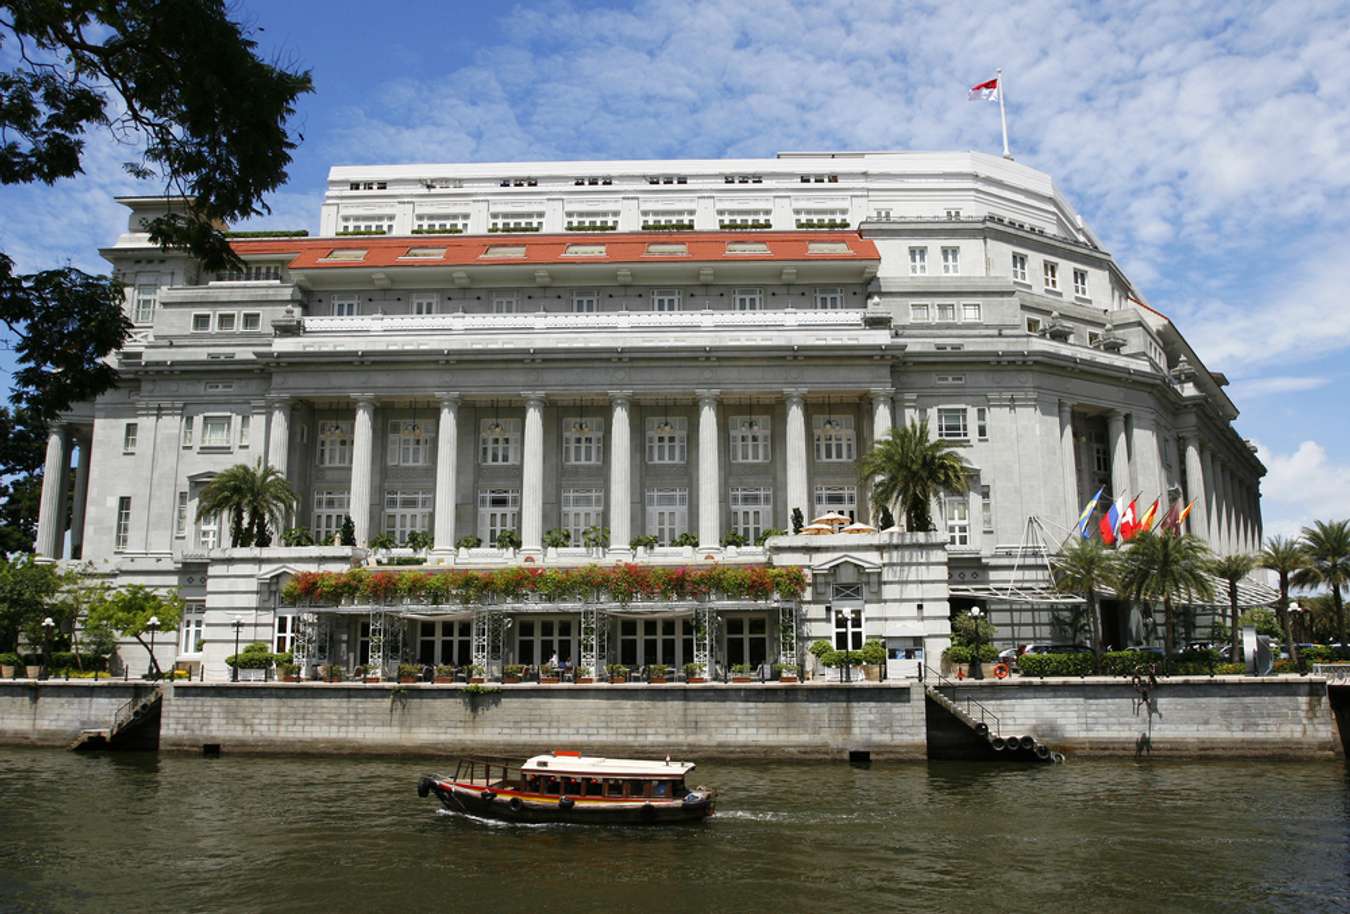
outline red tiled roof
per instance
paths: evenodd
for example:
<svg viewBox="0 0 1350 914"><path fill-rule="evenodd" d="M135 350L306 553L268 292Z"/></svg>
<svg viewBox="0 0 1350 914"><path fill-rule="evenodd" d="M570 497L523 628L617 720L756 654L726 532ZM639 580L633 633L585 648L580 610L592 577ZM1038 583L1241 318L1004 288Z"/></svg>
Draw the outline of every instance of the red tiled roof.
<svg viewBox="0 0 1350 914"><path fill-rule="evenodd" d="M533 234L373 236L232 241L233 249L242 256L291 254L290 270L388 267L574 264L667 262L880 261L875 244L850 231L732 232L634 233L568 233L564 235ZM768 247L768 253L727 253L727 243L762 243ZM525 246L524 257L484 257L489 248ZM810 242L845 243L848 252L810 253ZM648 254L650 244L683 244L688 254ZM570 245L604 245L604 255L566 255ZM334 250L365 250L363 260L325 260ZM404 257L410 248L446 248L441 257Z"/></svg>

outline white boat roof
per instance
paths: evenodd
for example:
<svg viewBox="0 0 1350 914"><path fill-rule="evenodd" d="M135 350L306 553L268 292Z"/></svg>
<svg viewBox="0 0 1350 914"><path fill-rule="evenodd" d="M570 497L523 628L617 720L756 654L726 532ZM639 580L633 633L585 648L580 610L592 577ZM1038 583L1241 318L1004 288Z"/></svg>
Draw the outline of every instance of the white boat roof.
<svg viewBox="0 0 1350 914"><path fill-rule="evenodd" d="M598 777L680 777L694 769L695 763L669 760L663 761L624 759L571 755L556 755L551 753L534 756L525 761L521 767L522 772L546 772L552 774L577 774Z"/></svg>

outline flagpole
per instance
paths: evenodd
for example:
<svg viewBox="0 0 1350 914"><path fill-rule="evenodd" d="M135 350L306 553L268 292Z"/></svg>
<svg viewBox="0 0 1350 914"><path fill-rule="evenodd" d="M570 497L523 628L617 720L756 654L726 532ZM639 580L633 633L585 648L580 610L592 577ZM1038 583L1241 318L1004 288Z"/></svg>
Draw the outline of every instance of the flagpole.
<svg viewBox="0 0 1350 914"><path fill-rule="evenodd" d="M1003 147L1003 158L1010 160L1014 160L1009 147L1005 102L1005 83L1002 69L998 68L996 72L998 95L1002 133Z"/></svg>

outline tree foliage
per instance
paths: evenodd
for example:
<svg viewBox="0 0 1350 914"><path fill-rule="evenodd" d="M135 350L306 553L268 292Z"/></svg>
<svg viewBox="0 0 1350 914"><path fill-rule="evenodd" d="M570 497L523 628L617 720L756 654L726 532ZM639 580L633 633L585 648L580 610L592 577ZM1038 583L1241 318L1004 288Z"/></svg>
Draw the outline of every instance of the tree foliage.
<svg viewBox="0 0 1350 914"><path fill-rule="evenodd" d="M1238 583L1250 574L1257 565L1256 557L1244 554L1232 554L1216 558L1212 563L1210 570L1213 575L1225 581L1230 609L1231 631L1230 656L1234 661L1240 656L1241 650L1238 598Z"/></svg>
<svg viewBox="0 0 1350 914"><path fill-rule="evenodd" d="M1208 573L1212 559L1208 546L1193 534L1178 535L1166 533L1141 533L1132 540L1122 556L1118 583L1121 591L1140 599L1160 600L1163 604L1166 652L1169 656L1175 652L1175 631L1173 605L1179 601L1210 603L1214 598L1213 582Z"/></svg>
<svg viewBox="0 0 1350 914"><path fill-rule="evenodd" d="M1298 540L1276 536L1268 539L1258 558L1261 567L1276 573L1280 595L1277 607L1277 615L1284 633L1284 642L1289 645L1290 659L1297 663L1299 659L1297 643L1294 637L1289 598L1290 588L1294 577L1307 567L1307 556Z"/></svg>
<svg viewBox="0 0 1350 914"><path fill-rule="evenodd" d="M152 618L158 621L158 631L176 631L181 621L185 604L177 593L161 594L141 585L131 585L124 588L101 594L89 608L85 625L93 628L108 628L125 637L132 637L146 649L153 670L158 676L160 667L145 636Z"/></svg>
<svg viewBox="0 0 1350 914"><path fill-rule="evenodd" d="M1059 591L1082 596L1087 606L1090 634L1097 667L1099 671L1103 654L1102 636L1098 592L1104 586L1115 585L1119 570L1118 556L1095 538L1085 539L1075 536L1072 543L1055 558L1053 564L1054 584Z"/></svg>
<svg viewBox="0 0 1350 914"><path fill-rule="evenodd" d="M874 479L871 496L875 508L898 505L905 515L908 530L912 532L927 532L933 530L931 507L934 500L944 492L964 493L967 488L966 467L961 457L941 441L930 439L927 421L920 421L903 428L893 428L891 434L879 441L861 463L860 475Z"/></svg>
<svg viewBox="0 0 1350 914"><path fill-rule="evenodd" d="M57 607L62 588L71 583L70 576L60 572L55 564L34 562L29 556L17 555L10 557L0 556L0 653L17 649L21 635L30 644L39 643L43 637L41 622L47 615L64 617Z"/></svg>
<svg viewBox="0 0 1350 914"><path fill-rule="evenodd" d="M238 463L221 472L204 487L199 497L197 515L199 520L221 514L231 517L231 547L254 546L262 547L270 544L269 519L281 518L296 506L297 497L289 482L274 466L264 465L260 459L254 467Z"/></svg>
<svg viewBox="0 0 1350 914"><path fill-rule="evenodd" d="M1343 594L1342 590L1350 583L1350 521L1318 521L1301 531L1302 548L1307 566L1295 574L1293 581L1297 587L1325 587L1329 592L1335 617L1337 639L1341 644L1347 643Z"/></svg>

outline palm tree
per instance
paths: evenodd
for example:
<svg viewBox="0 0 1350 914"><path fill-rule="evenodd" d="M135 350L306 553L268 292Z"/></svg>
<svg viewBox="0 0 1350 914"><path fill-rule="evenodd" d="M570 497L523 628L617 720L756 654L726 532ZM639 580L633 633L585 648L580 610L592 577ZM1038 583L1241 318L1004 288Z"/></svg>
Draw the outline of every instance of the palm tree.
<svg viewBox="0 0 1350 914"><path fill-rule="evenodd" d="M199 496L197 514L198 521L227 511L231 517L231 547L268 544L268 518L281 516L294 509L298 499L288 481L274 466L264 466L260 459L255 468L240 463L221 472L206 485Z"/></svg>
<svg viewBox="0 0 1350 914"><path fill-rule="evenodd" d="M1278 574L1280 595L1277 611L1292 662L1298 664L1298 654L1292 630L1292 623L1289 612L1289 592L1291 579L1307 569L1307 557L1300 543L1296 540L1276 536L1267 540L1265 547L1258 557L1260 566Z"/></svg>
<svg viewBox="0 0 1350 914"><path fill-rule="evenodd" d="M1238 583L1252 572L1257 563L1255 557L1244 554L1233 554L1214 559L1210 570L1213 575L1226 581L1228 585L1228 593L1230 608L1231 630L1231 639L1230 660L1236 662L1240 652L1239 612L1238 607Z"/></svg>
<svg viewBox="0 0 1350 914"><path fill-rule="evenodd" d="M1336 619L1339 643L1346 644L1347 638L1341 589L1350 582L1350 521L1341 520L1328 522L1316 521L1312 527L1304 527L1301 533L1303 550L1307 559L1308 567L1297 573L1293 580L1294 586L1306 587L1324 586L1330 591Z"/></svg>
<svg viewBox="0 0 1350 914"><path fill-rule="evenodd" d="M1193 534L1153 533L1140 533L1132 539L1121 560L1120 589L1144 599L1161 600L1164 609L1165 649L1168 655L1174 654L1175 640L1173 602L1179 599L1210 603L1214 598L1213 581L1207 574L1212 558L1208 545Z"/></svg>
<svg viewBox="0 0 1350 914"><path fill-rule="evenodd" d="M1114 583L1118 570L1118 557L1098 540L1075 538L1074 544L1063 550L1053 561L1054 583L1059 591L1083 596L1087 606L1093 646L1098 672L1101 668L1102 654L1101 622L1097 592L1101 586Z"/></svg>
<svg viewBox="0 0 1350 914"><path fill-rule="evenodd" d="M902 428L893 428L890 435L877 442L861 463L860 474L865 478L873 478L871 498L875 508L898 505L904 513L908 530L912 532L927 532L933 530L931 503L943 491L962 493L967 490L966 467L961 457L953 450L940 441L930 440L927 421L919 421Z"/></svg>

